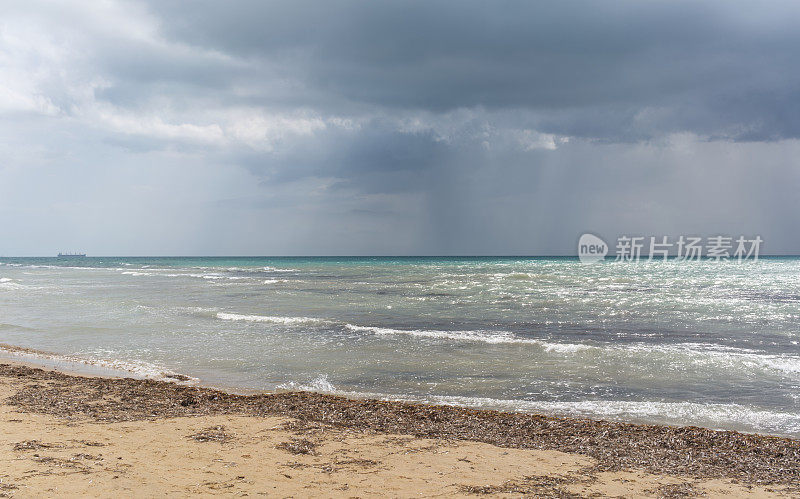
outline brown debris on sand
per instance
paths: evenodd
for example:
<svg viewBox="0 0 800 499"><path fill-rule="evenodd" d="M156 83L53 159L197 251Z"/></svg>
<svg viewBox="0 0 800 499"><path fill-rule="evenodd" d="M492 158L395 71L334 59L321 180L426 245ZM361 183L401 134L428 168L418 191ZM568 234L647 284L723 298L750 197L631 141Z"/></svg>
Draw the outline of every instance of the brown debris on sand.
<svg viewBox="0 0 800 499"><path fill-rule="evenodd" d="M245 396L209 389L148 380L87 378L27 367L0 364L0 376L27 380L25 386L7 401L22 411L42 413L67 418L110 422L184 416L218 415L287 416L304 423L331 425L348 431L401 434L422 438L470 440L509 448L548 449L590 456L598 461L598 471L630 469L700 478L728 478L751 484L782 484L800 488L800 440L692 427L642 425L471 409L467 408L348 398L305 392L291 392Z"/></svg>
<svg viewBox="0 0 800 499"><path fill-rule="evenodd" d="M11 493L19 488L17 486L11 483L4 483L0 478L0 498L12 497Z"/></svg>
<svg viewBox="0 0 800 499"><path fill-rule="evenodd" d="M696 497L701 495L693 486L691 483L682 483L678 484L671 484L663 485L652 491L646 491L652 493L661 499L678 499Z"/></svg>
<svg viewBox="0 0 800 499"><path fill-rule="evenodd" d="M506 482L500 485L488 486L461 486L460 488L463 493L479 495L501 494L522 494L526 497L542 497L566 499L579 498L582 496L570 492L561 487L564 485L572 483L576 480L573 480L559 477L541 476L529 476L521 480Z"/></svg>
<svg viewBox="0 0 800 499"><path fill-rule="evenodd" d="M60 444L52 444L41 442L37 440L30 440L26 441L23 441L15 444L13 448L14 451L27 451L44 449L57 448L63 448L64 446Z"/></svg>
<svg viewBox="0 0 800 499"><path fill-rule="evenodd" d="M299 439L295 438L288 442L283 442L276 446L276 448L284 450L293 454L313 454L316 444L306 439Z"/></svg>
<svg viewBox="0 0 800 499"><path fill-rule="evenodd" d="M106 446L106 444L99 442L90 441L84 440L72 440L72 443L77 445L89 447L102 447Z"/></svg>
<svg viewBox="0 0 800 499"><path fill-rule="evenodd" d="M213 442L224 443L229 441L233 438L230 434L226 433L224 426L218 425L204 429L197 433L188 436L187 438L200 442Z"/></svg>

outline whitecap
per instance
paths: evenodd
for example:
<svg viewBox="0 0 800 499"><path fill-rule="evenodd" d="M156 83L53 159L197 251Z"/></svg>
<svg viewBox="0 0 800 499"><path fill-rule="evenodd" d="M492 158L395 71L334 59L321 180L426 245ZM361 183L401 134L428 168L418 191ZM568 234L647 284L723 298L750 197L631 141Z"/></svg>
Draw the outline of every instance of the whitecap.
<svg viewBox="0 0 800 499"><path fill-rule="evenodd" d="M327 375L321 375L306 384L290 381L277 386L276 389L280 390L297 391L308 391L324 393L338 393L337 389L329 382Z"/></svg>
<svg viewBox="0 0 800 499"><path fill-rule="evenodd" d="M304 317L265 316L259 315L247 315L221 312L217 312L216 317L223 320L253 322L264 322L290 325L292 324L313 323L324 322L323 319Z"/></svg>
<svg viewBox="0 0 800 499"><path fill-rule="evenodd" d="M593 348L592 346L583 344L556 343L535 339L521 338L509 332L501 331L453 331L431 330L408 330L387 328L371 326L361 326L350 324L345 324L346 329L356 332L369 332L379 335L406 335L416 337L487 343L492 344L529 344L541 346L546 352L561 353L572 353Z"/></svg>
<svg viewBox="0 0 800 499"><path fill-rule="evenodd" d="M680 343L673 345L655 345L639 344L613 348L617 350L625 350L630 352L649 353L656 353L667 356L683 356L690 362L711 365L737 365L757 369L778 371L788 374L800 374L800 356L785 354L771 354L751 349L731 347L707 343Z"/></svg>
<svg viewBox="0 0 800 499"><path fill-rule="evenodd" d="M111 371L129 373L139 378L188 383L197 383L199 379L179 374L147 362L136 360L111 359L92 355L86 356L66 355L23 348L0 344L0 351L8 355L30 359L33 363L66 363L75 365L77 370L81 370L79 366L93 367ZM54 364L54 367L63 368L60 364Z"/></svg>
<svg viewBox="0 0 800 499"><path fill-rule="evenodd" d="M14 290L23 289L27 287L17 282L13 279L3 277L5 278L0 278L0 289L9 290Z"/></svg>
<svg viewBox="0 0 800 499"><path fill-rule="evenodd" d="M579 417L607 419L621 421L659 422L663 424L696 425L710 428L779 434L797 436L800 432L800 414L774 411L738 404L712 404L688 402L638 401L608 400L558 401L507 400L479 397L455 396L432 396L421 400L432 403L521 412L528 412Z"/></svg>

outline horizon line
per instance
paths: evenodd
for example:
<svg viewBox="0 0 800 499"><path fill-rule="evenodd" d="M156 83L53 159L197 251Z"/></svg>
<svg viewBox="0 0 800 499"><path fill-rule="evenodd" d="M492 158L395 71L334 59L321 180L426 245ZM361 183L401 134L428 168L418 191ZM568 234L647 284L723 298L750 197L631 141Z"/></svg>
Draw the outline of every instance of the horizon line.
<svg viewBox="0 0 800 499"><path fill-rule="evenodd" d="M341 255L322 254L278 255L205 255L200 254L194 255L91 255L87 254L82 256L78 255L73 256L67 255L60 257L56 255L0 255L0 259L9 258L127 258L572 258L579 259L577 254L548 254L544 255L520 254L367 254L359 255L355 254ZM758 255L758 258L783 257L800 257L800 254L790 254L768 254ZM669 255L667 259L675 259L678 255ZM611 259L614 255L607 255L604 259ZM646 261L649 259L643 256L640 260ZM655 262L663 258L653 258ZM701 259L708 258L704 254ZM726 259L734 259L730 257Z"/></svg>

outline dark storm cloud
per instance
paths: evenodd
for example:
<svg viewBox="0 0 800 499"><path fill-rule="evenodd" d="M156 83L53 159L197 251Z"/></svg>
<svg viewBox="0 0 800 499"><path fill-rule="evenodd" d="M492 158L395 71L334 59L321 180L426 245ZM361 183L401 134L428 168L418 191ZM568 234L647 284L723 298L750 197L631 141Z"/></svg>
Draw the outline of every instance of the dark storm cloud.
<svg viewBox="0 0 800 499"><path fill-rule="evenodd" d="M452 148L442 142L429 130L410 132L400 132L387 123L375 119L356 130L332 130L295 143L279 153L252 153L231 158L234 162L245 165L254 173L262 176L270 183L286 183L306 177L331 178L334 182L331 188L353 188L366 193L392 193L423 188L431 171L442 166L454 152Z"/></svg>
<svg viewBox="0 0 800 499"><path fill-rule="evenodd" d="M521 109L532 111L541 131L614 140L635 140L675 131L692 131L704 135L750 139L796 137L799 130L797 109L800 68L796 47L800 45L800 5L790 2L770 3L769 8L745 2L659 2L617 1L613 2L441 1L375 1L301 2L195 2L189 10L180 2L153 2L152 7L162 19L162 30L173 39L250 59L276 62L271 76L297 81L299 91L328 96L323 105L339 110L355 103L398 109L420 109L439 112L466 107ZM270 94L260 98L270 104Z"/></svg>

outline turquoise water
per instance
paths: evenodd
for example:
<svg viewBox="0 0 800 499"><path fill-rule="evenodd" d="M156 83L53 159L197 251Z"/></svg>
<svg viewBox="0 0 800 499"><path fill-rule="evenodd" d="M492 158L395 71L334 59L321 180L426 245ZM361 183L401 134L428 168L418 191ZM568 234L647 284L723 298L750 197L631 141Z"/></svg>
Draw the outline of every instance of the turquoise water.
<svg viewBox="0 0 800 499"><path fill-rule="evenodd" d="M581 264L570 258L95 258L77 259L35 258L0 258L0 342L51 352L46 362L76 362L157 378L173 372L188 375L201 383L244 391L302 388L328 392L633 421L686 424L800 437L800 258L763 258L756 262L658 262Z"/></svg>

